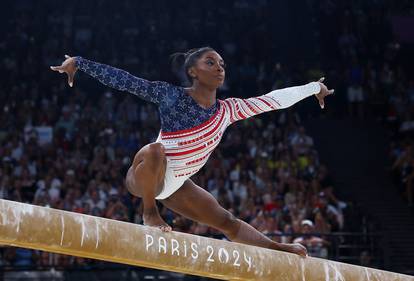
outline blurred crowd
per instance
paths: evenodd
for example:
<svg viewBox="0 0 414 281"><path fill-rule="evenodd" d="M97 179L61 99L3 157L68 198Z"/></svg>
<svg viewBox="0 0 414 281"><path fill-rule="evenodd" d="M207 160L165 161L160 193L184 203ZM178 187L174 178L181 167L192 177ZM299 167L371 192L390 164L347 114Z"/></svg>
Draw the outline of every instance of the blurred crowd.
<svg viewBox="0 0 414 281"><path fill-rule="evenodd" d="M413 149L414 141L413 135L414 129L414 78L411 74L414 61L414 36L410 31L414 25L414 6L412 1L337 1L326 0L322 1L312 1L315 5L315 11L320 24L318 29L324 42L328 42L333 38L335 46L326 44L320 53L327 54L332 66L339 70L344 76L342 89L346 96L347 108L343 110L347 115L360 121L370 118L375 118L387 128L387 136L390 140L390 152L391 172L394 183L406 200L409 206L413 207L414 197L413 189L414 181L414 153Z"/></svg>
<svg viewBox="0 0 414 281"><path fill-rule="evenodd" d="M159 130L159 120L156 108L127 93L119 93L103 87L82 73L76 75L74 88L69 88L63 78L48 70L48 66L59 64L65 52L116 66L144 78L179 83L182 77L172 77L168 61L168 54L208 44L221 53L228 65L228 78L220 93L221 98L231 96L246 97L265 93L270 90L315 80L326 74L331 84L345 92L349 106L343 109L356 118L363 119L367 114L412 122L411 103L414 99L414 83L394 61L399 58L399 47L392 39L388 18L383 16L391 3L378 1L368 7L361 1L305 1L307 14L312 24L304 26L285 14L277 1L225 1L219 4L215 1L95 1L70 1L62 11L58 1L15 1L9 13L4 15L5 24L0 27L4 35L0 41L0 85L2 112L0 116L0 198L24 202L135 223L142 223L140 199L130 195L125 187L124 178L135 152L144 145L155 140ZM328 257L329 239L323 235L346 228L344 214L347 204L338 199L328 168L321 163L311 137L302 125L301 114L289 109L276 113L269 113L239 123L230 128L207 164L192 180L211 192L224 207L278 241L304 243L313 256ZM7 266L47 267L88 266L94 262L84 259L23 249L3 248L0 263ZM162 215L175 230L222 238L216 230L187 220L162 207ZM281 31L273 31L287 19L314 47ZM341 106L332 106L332 112L341 112ZM296 4L289 4L285 9L296 10ZM378 35L377 28L385 33Z"/></svg>
<svg viewBox="0 0 414 281"><path fill-rule="evenodd" d="M410 123L414 123L414 121L404 121L400 120L393 120L389 122L390 128L391 141L389 153L391 161L391 173L394 184L406 200L409 207L414 208L414 134L413 127L411 127Z"/></svg>

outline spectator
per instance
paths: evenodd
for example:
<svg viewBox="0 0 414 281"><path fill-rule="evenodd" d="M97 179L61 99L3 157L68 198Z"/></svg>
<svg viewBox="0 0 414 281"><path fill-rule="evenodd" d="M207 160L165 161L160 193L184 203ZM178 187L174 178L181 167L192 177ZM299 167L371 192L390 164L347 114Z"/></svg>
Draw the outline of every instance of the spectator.
<svg viewBox="0 0 414 281"><path fill-rule="evenodd" d="M313 140L310 136L306 135L305 127L301 126L300 126L296 134L292 137L291 142L291 144L296 151L299 155L304 155L308 153L313 146Z"/></svg>
<svg viewBox="0 0 414 281"><path fill-rule="evenodd" d="M302 236L298 237L299 238L294 239L294 243L300 243L306 247L310 256L324 258L328 258L328 253L327 246L329 246L329 242L319 237L315 236L313 232L314 228L313 222L309 220L302 220L301 225L301 230Z"/></svg>
<svg viewBox="0 0 414 281"><path fill-rule="evenodd" d="M376 268L373 263L372 260L373 259L369 251L362 251L360 254L359 261L360 265L365 267Z"/></svg>
<svg viewBox="0 0 414 281"><path fill-rule="evenodd" d="M17 248L12 248L6 252L6 260L8 260L10 264L18 268L30 269L33 268L36 262L37 256L36 258L35 252L29 249Z"/></svg>
<svg viewBox="0 0 414 281"><path fill-rule="evenodd" d="M364 115L364 101L365 99L363 90L360 84L354 83L349 86L347 90L348 111L350 116L355 117L359 119L363 119Z"/></svg>

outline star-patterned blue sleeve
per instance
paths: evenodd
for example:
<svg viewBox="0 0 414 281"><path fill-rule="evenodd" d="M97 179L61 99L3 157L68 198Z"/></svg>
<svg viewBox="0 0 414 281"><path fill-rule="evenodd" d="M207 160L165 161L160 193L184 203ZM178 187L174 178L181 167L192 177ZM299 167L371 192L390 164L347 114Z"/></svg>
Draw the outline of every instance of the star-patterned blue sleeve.
<svg viewBox="0 0 414 281"><path fill-rule="evenodd" d="M169 83L160 81L149 81L145 79L139 78L132 75L126 71L103 64L91 61L81 57L75 57L75 63L76 67L99 81L103 84L121 91L126 91L135 95L147 101L159 104L166 96L169 87L173 87Z"/></svg>

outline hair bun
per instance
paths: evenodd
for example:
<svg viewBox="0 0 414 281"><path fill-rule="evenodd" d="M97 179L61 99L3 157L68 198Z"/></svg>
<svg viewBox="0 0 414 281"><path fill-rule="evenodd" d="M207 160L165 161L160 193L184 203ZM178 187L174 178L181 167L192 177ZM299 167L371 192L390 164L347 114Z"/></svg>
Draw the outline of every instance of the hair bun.
<svg viewBox="0 0 414 281"><path fill-rule="evenodd" d="M172 54L170 57L170 61L171 67L174 73L180 70L184 65L186 57L186 54L181 52L179 52Z"/></svg>
<svg viewBox="0 0 414 281"><path fill-rule="evenodd" d="M188 72L190 68L196 64L198 59L206 52L211 51L215 51L213 48L209 47L204 47L200 48L195 48L191 49L184 53L180 52L172 54L170 57L171 68L172 72L178 76L176 77L182 77L181 73L184 72L185 76L187 77L188 81L192 82L193 78L193 77L190 76Z"/></svg>

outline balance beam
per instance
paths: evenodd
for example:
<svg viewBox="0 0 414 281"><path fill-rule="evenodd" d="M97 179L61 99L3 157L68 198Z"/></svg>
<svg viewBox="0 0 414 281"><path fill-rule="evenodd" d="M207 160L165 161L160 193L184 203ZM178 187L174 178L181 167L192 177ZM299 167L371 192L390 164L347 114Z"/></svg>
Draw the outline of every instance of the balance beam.
<svg viewBox="0 0 414 281"><path fill-rule="evenodd" d="M308 280L312 281L327 280L366 281L383 280L404 281L409 280L413 281L414 277L385 271L357 266L310 257L305 259L293 254L182 233L176 232L164 233L155 228L38 206L5 200L0 200L0 244L40 250L131 265L184 273L226 280L270 280L287 281Z"/></svg>

